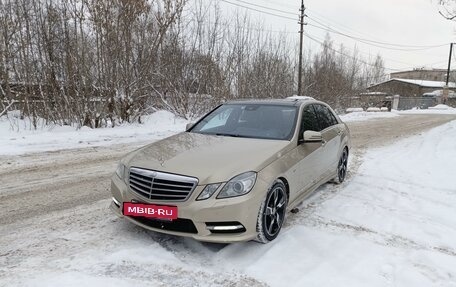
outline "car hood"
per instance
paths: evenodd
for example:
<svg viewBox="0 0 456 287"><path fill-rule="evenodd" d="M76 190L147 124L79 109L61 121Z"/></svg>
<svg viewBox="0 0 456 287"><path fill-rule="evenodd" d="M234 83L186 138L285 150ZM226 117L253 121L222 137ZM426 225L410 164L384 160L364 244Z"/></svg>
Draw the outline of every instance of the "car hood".
<svg viewBox="0 0 456 287"><path fill-rule="evenodd" d="M124 160L128 167L137 167L196 177L199 179L199 184L204 184L222 182L226 181L241 173L249 171L258 171L266 166L279 157L285 152L286 147L290 145L289 141L270 140L207 135L195 133L184 132L178 134L143 147L127 156Z"/></svg>

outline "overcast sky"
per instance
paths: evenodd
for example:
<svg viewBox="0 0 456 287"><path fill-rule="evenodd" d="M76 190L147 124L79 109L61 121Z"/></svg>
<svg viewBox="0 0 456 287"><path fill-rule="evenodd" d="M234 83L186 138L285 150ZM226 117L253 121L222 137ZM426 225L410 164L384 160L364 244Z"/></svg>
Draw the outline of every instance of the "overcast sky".
<svg viewBox="0 0 456 287"><path fill-rule="evenodd" d="M439 13L439 7L436 0L305 0L307 23L319 26L326 25L335 30L356 37L381 42L401 45L430 46L448 44L442 47L422 50L422 47L387 46L400 50L392 50L365 44L353 39L333 33L330 34L336 46L342 43L351 51L355 44L364 57L374 58L377 53L381 54L385 61L385 67L389 69L410 69L424 66L435 68L446 68L448 59L449 43L456 40L456 22L445 20ZM256 6L249 6L246 2L298 14L300 0L244 0L240 2L236 0L226 0L239 5L247 6L287 17L296 18L292 15L266 9ZM297 21L282 18L249 10L254 19L262 20L265 26L271 29L295 32L299 30ZM304 30L316 39L324 39L326 31L307 24ZM220 1L221 8L232 13L236 9L245 11L247 9ZM305 49L319 50L321 45L308 38L305 38ZM451 66L456 69L456 59ZM389 72L394 70L385 70Z"/></svg>

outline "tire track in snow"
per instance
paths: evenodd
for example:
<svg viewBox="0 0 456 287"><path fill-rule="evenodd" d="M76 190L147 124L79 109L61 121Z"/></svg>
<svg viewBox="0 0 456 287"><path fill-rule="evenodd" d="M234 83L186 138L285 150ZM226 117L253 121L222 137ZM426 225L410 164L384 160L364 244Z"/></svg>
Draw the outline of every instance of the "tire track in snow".
<svg viewBox="0 0 456 287"><path fill-rule="evenodd" d="M446 247L429 245L424 243L420 243L400 235L384 233L379 232L360 225L354 225L340 222L333 220L328 220L320 216L312 216L305 218L302 222L305 226L327 229L339 232L343 232L358 236L362 235L363 237L381 245L418 250L435 251L447 255L456 257L456 250Z"/></svg>

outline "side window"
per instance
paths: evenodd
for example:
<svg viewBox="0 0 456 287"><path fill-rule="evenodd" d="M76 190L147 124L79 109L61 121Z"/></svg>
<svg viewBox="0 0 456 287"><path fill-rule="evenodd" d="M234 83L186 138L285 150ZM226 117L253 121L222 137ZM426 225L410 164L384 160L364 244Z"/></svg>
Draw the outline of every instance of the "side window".
<svg viewBox="0 0 456 287"><path fill-rule="evenodd" d="M326 128L337 124L337 121L335 117L332 113L326 106L320 105L316 104L318 105L314 105L317 114L321 129L322 130L326 129Z"/></svg>
<svg viewBox="0 0 456 287"><path fill-rule="evenodd" d="M302 139L302 135L304 131L310 130L315 131L320 131L320 126L319 128L318 120L313 107L311 106L313 105L309 105L305 107L302 114L300 130L299 139Z"/></svg>
<svg viewBox="0 0 456 287"><path fill-rule="evenodd" d="M334 114L329 108L325 107L325 108L328 112L330 116L332 119L332 125L337 125L338 123L338 122L335 115Z"/></svg>

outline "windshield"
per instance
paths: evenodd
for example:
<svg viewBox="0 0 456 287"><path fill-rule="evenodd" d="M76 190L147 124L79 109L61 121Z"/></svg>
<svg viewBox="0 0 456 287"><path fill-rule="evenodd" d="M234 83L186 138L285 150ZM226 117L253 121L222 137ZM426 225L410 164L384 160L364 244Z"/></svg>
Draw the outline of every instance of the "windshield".
<svg viewBox="0 0 456 287"><path fill-rule="evenodd" d="M283 140L289 140L292 138L296 124L297 109L295 106L283 105L259 104L226 104L219 107L206 116L195 125L190 131L205 134L210 134L224 136L255 138Z"/></svg>

